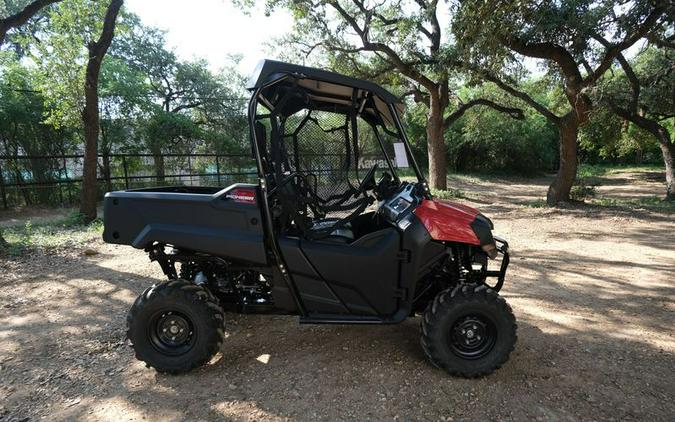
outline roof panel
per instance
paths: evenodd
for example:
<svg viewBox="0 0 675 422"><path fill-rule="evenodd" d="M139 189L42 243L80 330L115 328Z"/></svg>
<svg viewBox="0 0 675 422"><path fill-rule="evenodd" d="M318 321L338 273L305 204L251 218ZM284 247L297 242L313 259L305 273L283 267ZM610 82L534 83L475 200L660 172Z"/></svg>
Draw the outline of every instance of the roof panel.
<svg viewBox="0 0 675 422"><path fill-rule="evenodd" d="M292 64L271 60L262 60L257 66L247 84L247 89L253 90L268 83L272 82L288 74L294 74L300 76L305 79L317 81L317 84L311 88L316 91L321 91L321 86L324 85L326 89L333 90L337 88L331 84L361 89L371 92L384 102L398 104L402 103L398 98L380 86L372 82L351 77L324 70ZM330 84L320 84L322 81Z"/></svg>

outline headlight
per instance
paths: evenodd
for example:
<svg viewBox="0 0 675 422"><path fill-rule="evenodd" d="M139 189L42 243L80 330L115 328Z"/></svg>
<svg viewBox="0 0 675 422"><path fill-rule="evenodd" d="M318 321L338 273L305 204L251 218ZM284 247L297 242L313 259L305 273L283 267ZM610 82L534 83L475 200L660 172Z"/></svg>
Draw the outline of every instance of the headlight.
<svg viewBox="0 0 675 422"><path fill-rule="evenodd" d="M496 247L495 243L490 243L481 246L482 250L487 254L490 259L494 259L497 257L498 253L497 247Z"/></svg>

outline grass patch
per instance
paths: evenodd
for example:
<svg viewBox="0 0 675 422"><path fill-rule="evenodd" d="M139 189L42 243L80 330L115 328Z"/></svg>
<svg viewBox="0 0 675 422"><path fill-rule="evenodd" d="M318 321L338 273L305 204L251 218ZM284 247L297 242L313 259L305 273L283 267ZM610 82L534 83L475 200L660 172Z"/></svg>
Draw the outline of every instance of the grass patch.
<svg viewBox="0 0 675 422"><path fill-rule="evenodd" d="M460 199L473 200L473 198L465 193L462 189L456 189L440 190L432 189L432 195L437 198L442 200L455 199Z"/></svg>
<svg viewBox="0 0 675 422"><path fill-rule="evenodd" d="M594 178L627 172L643 173L645 172L664 171L664 166L659 164L637 165L615 165L579 164L577 171L577 178Z"/></svg>
<svg viewBox="0 0 675 422"><path fill-rule="evenodd" d="M535 208L545 208L549 207L545 199L535 199L537 200L529 201L522 204L526 206L526 207Z"/></svg>
<svg viewBox="0 0 675 422"><path fill-rule="evenodd" d="M1 251L10 255L16 256L31 250L50 250L62 248L83 246L90 242L92 235L101 235L103 228L102 220L98 219L89 224L84 224L82 216L78 213L74 213L66 217L46 223L34 224L29 220L24 225L12 226L2 229L2 234L7 244Z"/></svg>
<svg viewBox="0 0 675 422"><path fill-rule="evenodd" d="M666 201L659 197L648 197L635 200L630 200L601 197L595 197L593 198L587 198L583 201L578 201L591 205L610 208L646 209L652 211L670 214L675 214L675 201ZM550 208L544 199L538 199L523 203L524 206L532 208Z"/></svg>
<svg viewBox="0 0 675 422"><path fill-rule="evenodd" d="M592 178L599 177L607 175L610 168L609 166L603 165L579 164L577 171L577 178Z"/></svg>
<svg viewBox="0 0 675 422"><path fill-rule="evenodd" d="M648 197L637 199L619 199L603 197L597 197L590 200L589 203L596 205L607 207L617 207L637 209L644 209L666 213L675 213L675 201L666 201L659 197L653 197Z"/></svg>

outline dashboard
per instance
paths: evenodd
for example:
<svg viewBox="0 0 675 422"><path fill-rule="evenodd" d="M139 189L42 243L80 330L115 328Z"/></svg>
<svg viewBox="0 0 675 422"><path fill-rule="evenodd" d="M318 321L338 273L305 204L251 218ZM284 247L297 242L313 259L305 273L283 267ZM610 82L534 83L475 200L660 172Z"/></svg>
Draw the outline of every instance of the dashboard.
<svg viewBox="0 0 675 422"><path fill-rule="evenodd" d="M416 205L420 203L423 198L417 193L416 184L407 182L403 182L394 194L390 198L386 199L380 208L379 212L391 223L397 226L403 230L412 222L410 217Z"/></svg>

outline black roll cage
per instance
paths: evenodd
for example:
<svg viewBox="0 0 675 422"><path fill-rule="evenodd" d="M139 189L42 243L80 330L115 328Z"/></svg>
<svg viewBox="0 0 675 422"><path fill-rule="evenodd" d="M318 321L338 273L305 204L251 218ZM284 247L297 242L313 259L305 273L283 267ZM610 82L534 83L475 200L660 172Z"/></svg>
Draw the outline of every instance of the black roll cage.
<svg viewBox="0 0 675 422"><path fill-rule="evenodd" d="M308 315L305 307L300 297L299 291L288 271L278 240L274 234L274 225L269 205L267 180L268 175L265 171L255 128L258 118L257 110L259 102L271 112L260 116L260 118L273 117L279 105L275 106L260 94L265 90L273 85L293 79L293 87L297 86L298 81L306 77L302 74L289 72L268 82L262 83L252 89L252 94L248 106L248 117L251 145L258 173L259 191L260 195L259 203L268 245L276 263L276 268L287 285L292 295L300 315L305 317ZM365 119L373 129L378 143L395 178L399 181L398 176L384 147L383 141L377 128L377 123L381 123L383 130L390 135L400 140L405 146L409 163L413 169L418 180L427 194L430 194L428 185L415 159L395 104L381 97L393 119L393 124L396 132L392 132L387 128L381 115L374 103L374 93L364 89L365 95L359 106L359 114L369 101L377 116L377 122L372 119ZM356 97L357 87L353 86L353 91L351 104L345 107L354 107L358 101ZM321 93L322 97L330 98L331 94ZM288 96L279 102L285 104ZM274 173L277 169L268 169ZM275 130L275 122L271 130ZM302 90L308 90L304 86ZM273 123L277 119L271 119Z"/></svg>

